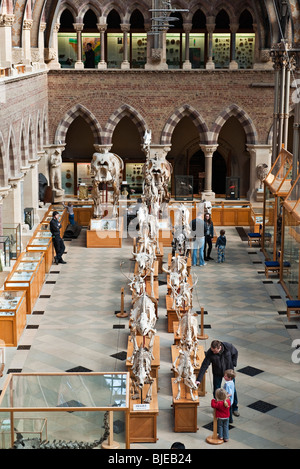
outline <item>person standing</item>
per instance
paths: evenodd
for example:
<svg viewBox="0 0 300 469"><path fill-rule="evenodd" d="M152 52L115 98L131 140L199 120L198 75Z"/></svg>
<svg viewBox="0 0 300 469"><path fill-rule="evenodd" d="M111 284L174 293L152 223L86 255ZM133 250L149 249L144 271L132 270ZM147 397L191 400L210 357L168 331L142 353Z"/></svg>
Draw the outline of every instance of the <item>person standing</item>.
<svg viewBox="0 0 300 469"><path fill-rule="evenodd" d="M231 404L230 411L229 423L233 423L232 411L232 407L234 403L235 382L235 380L236 374L234 370L225 370L224 377L225 385L224 383L223 387L227 393L229 399Z"/></svg>
<svg viewBox="0 0 300 469"><path fill-rule="evenodd" d="M213 383L213 391L214 397L216 389L221 388L222 380L227 369L233 369L237 366L238 353L237 349L231 344L226 342L222 342L218 340L212 340L210 348L205 353L205 357L202 363L195 383L199 386L202 380L205 373L210 365L212 365ZM238 406L238 401L236 387L234 393L234 398L232 408L233 415L239 417Z"/></svg>
<svg viewBox="0 0 300 469"><path fill-rule="evenodd" d="M190 222L192 242L192 265L196 267L197 263L198 251L199 253L199 263L198 265L203 266L207 264L204 261L204 246L205 242L204 227L204 222L202 213L199 213L195 219Z"/></svg>
<svg viewBox="0 0 300 469"><path fill-rule="evenodd" d="M225 230L220 230L220 235L217 239L216 243L215 247L216 246L218 254L218 258L217 263L221 263L225 262L225 255L226 241Z"/></svg>
<svg viewBox="0 0 300 469"><path fill-rule="evenodd" d="M87 44L87 48L85 52L85 57L86 59L84 63L84 68L95 68L95 54L93 48L92 50L92 45L93 44L89 43Z"/></svg>
<svg viewBox="0 0 300 469"><path fill-rule="evenodd" d="M212 245L212 241L214 234L214 229L213 222L209 213L205 213L204 220L204 229L205 237L204 256L204 260L208 261L211 260L215 260L211 257Z"/></svg>
<svg viewBox="0 0 300 469"><path fill-rule="evenodd" d="M62 256L65 250L65 245L63 240L60 235L60 231L61 225L58 220L59 216L59 212L55 211L53 211L52 220L51 218L50 225L50 229L52 236L53 243L56 254L55 258L54 259L57 266L59 263L66 264L66 260L65 262L62 258Z"/></svg>
<svg viewBox="0 0 300 469"><path fill-rule="evenodd" d="M229 438L229 424L230 406L231 408L230 400L227 396L227 394L224 388L218 388L215 394L215 398L211 402L211 407L216 409L217 426L218 432L218 436L220 440L224 440L224 442L228 442Z"/></svg>
<svg viewBox="0 0 300 469"><path fill-rule="evenodd" d="M69 201L66 207L64 204L63 204L67 209L69 219L69 223L72 225L76 225L75 224L74 207L72 203L70 202Z"/></svg>

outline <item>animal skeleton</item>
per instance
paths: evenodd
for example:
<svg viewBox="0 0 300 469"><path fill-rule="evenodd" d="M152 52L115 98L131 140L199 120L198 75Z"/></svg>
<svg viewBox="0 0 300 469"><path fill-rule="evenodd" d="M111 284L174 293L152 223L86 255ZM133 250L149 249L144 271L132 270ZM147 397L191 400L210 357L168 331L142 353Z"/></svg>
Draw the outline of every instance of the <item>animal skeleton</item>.
<svg viewBox="0 0 300 469"><path fill-rule="evenodd" d="M178 328L176 332L177 335L181 335L180 345L182 349L189 351L191 357L193 353L193 365L194 367L198 366L197 359L198 337L197 338L198 329L198 325L197 318L192 312L190 307L179 319Z"/></svg>
<svg viewBox="0 0 300 469"><path fill-rule="evenodd" d="M133 354L132 367L133 378L132 379L133 389L134 395L133 393L132 399L137 399L139 398L145 384L149 384L149 388L146 396L143 400L143 402L148 403L151 401L152 395L152 387L154 380L151 376L151 370L152 350L145 347L141 344L140 347L135 350Z"/></svg>
<svg viewBox="0 0 300 469"><path fill-rule="evenodd" d="M128 360L132 362L134 353L138 348L136 337L139 334L144 337L147 336L150 338L149 349L152 353L156 331L155 327L157 319L156 312L155 308L157 303L155 299L150 297L144 292L137 298L133 302L133 307L130 313L130 336L133 343L133 355Z"/></svg>
<svg viewBox="0 0 300 469"><path fill-rule="evenodd" d="M181 393L181 388L180 383L183 382L189 389L191 398L194 402L197 399L194 397L193 390L197 390L196 379L191 361L189 351L180 349L178 355L174 361L172 366L172 370L178 374L174 382L178 384L178 392L175 398L176 400L180 399ZM178 361L178 367L176 365Z"/></svg>

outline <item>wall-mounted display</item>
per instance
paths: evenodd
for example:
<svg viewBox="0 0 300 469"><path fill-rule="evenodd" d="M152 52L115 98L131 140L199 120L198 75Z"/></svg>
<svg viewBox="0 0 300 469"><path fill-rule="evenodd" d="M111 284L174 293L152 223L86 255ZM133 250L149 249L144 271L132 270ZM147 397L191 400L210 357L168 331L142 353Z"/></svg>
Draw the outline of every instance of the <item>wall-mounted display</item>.
<svg viewBox="0 0 300 469"><path fill-rule="evenodd" d="M133 189L135 194L140 194L142 193L143 181L144 181L143 170L144 163L126 163L126 180L130 189Z"/></svg>

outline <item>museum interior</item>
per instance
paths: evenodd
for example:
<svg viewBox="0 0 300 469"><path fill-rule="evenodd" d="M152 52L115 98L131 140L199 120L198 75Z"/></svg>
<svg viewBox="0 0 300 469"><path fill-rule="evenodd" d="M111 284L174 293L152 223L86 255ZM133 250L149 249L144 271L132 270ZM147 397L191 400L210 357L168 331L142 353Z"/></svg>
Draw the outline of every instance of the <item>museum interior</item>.
<svg viewBox="0 0 300 469"><path fill-rule="evenodd" d="M0 449L88 449L168 451L178 441L189 451L207 449L299 449L300 407L299 384L300 368L300 148L300 0L77 0L0 0ZM234 369L234 399L229 392L230 410L225 420L230 435L222 437L222 419L213 405L216 401L216 375L222 388L226 386L225 369ZM213 354L212 341L219 341L221 349ZM215 363L219 358L222 377ZM230 360L223 357L232 349Z"/></svg>

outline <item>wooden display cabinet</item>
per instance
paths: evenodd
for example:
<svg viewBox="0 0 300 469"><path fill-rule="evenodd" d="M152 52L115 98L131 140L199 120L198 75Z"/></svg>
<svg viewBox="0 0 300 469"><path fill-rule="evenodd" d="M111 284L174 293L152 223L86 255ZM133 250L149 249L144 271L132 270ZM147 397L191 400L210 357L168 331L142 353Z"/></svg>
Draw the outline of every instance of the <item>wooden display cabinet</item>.
<svg viewBox="0 0 300 469"><path fill-rule="evenodd" d="M181 391L180 399L176 400L176 398L178 391L178 385L175 381L175 378L172 378L172 389L173 401L172 405L174 412L174 432L197 432L198 429L197 424L197 409L199 405L199 399L197 395L197 391L192 392L196 400L191 399L189 390L182 382L180 383Z"/></svg>
<svg viewBox="0 0 300 469"><path fill-rule="evenodd" d="M24 290L20 291L8 291L4 290L0 292L0 339L4 342L5 346L14 347L18 346L18 341L26 325L26 312L27 308L26 303L26 293Z"/></svg>
<svg viewBox="0 0 300 469"><path fill-rule="evenodd" d="M95 220L91 221L90 229L86 231L86 248L122 248L123 222L123 218L120 218L120 221L118 225L115 229L103 229L101 223L105 219L99 220ZM99 221L99 228L92 229L92 226L96 226L96 221ZM106 221L109 222L109 220Z"/></svg>
<svg viewBox="0 0 300 469"><path fill-rule="evenodd" d="M157 440L157 417L159 412L158 405L157 390L156 381L153 382L152 389L152 398L149 404L149 410L134 410L135 403L136 404L142 403L138 400L133 400L130 396L130 432L129 439L130 443L155 443ZM149 385L144 385L143 392L143 396L147 396L146 395Z"/></svg>
<svg viewBox="0 0 300 469"><path fill-rule="evenodd" d="M21 258L16 262L13 269L5 280L4 286L6 290L25 290L26 296L27 314L31 314L31 313L41 290L45 276L45 270L44 255L40 259L29 262L28 260L24 262Z"/></svg>
<svg viewBox="0 0 300 469"><path fill-rule="evenodd" d="M84 226L90 226L91 218L92 220L94 212L94 208L93 204L74 204L73 208L74 212L74 219L79 225Z"/></svg>
<svg viewBox="0 0 300 469"><path fill-rule="evenodd" d="M48 233L44 231L37 231L35 235L31 238L26 248L27 252L35 252L39 251L44 253L45 259L45 272L48 273L52 265L54 257L54 250L52 241L52 237L46 237L45 233Z"/></svg>

